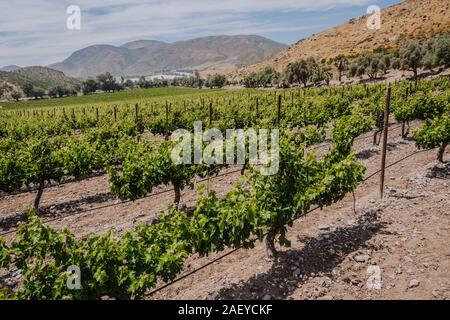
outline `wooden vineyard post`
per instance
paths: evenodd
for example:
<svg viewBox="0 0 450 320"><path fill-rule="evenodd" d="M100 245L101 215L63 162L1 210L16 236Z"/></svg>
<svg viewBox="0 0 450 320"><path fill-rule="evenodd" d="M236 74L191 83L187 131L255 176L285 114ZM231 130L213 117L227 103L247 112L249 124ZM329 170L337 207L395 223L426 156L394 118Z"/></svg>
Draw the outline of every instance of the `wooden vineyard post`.
<svg viewBox="0 0 450 320"><path fill-rule="evenodd" d="M117 108L115 104L113 107L113 109L114 121L117 122Z"/></svg>
<svg viewBox="0 0 450 320"><path fill-rule="evenodd" d="M212 102L210 102L209 107L209 124L210 128L212 126L213 118L213 107Z"/></svg>
<svg viewBox="0 0 450 320"><path fill-rule="evenodd" d="M403 121L402 126L402 137L405 139L407 137L408 133L406 130L406 123L407 122ZM410 89L406 88L405 99L405 104L408 100L409 94L409 90ZM408 121L408 126L409 126L409 122ZM409 130L409 129L408 127L408 132Z"/></svg>
<svg viewBox="0 0 450 320"><path fill-rule="evenodd" d="M390 105L391 89L389 85L389 83L387 87L386 98L385 108L384 121L383 135L382 156L381 168L380 181L380 198L382 199L384 196L384 191L385 173L386 161L387 147L388 131L390 111Z"/></svg>
<svg viewBox="0 0 450 320"><path fill-rule="evenodd" d="M259 111L259 99L260 98L256 97L256 116L255 114L256 121L258 121Z"/></svg>
<svg viewBox="0 0 450 320"><path fill-rule="evenodd" d="M139 107L137 103L135 105L135 123L138 124L139 120Z"/></svg>
<svg viewBox="0 0 450 320"><path fill-rule="evenodd" d="M277 112L277 127L279 127L281 122L281 107L282 99L281 95L278 95Z"/></svg>
<svg viewBox="0 0 450 320"><path fill-rule="evenodd" d="M166 100L165 111L166 114L165 119L165 140L167 141L169 137L169 127L168 123L169 117L169 107L167 102Z"/></svg>

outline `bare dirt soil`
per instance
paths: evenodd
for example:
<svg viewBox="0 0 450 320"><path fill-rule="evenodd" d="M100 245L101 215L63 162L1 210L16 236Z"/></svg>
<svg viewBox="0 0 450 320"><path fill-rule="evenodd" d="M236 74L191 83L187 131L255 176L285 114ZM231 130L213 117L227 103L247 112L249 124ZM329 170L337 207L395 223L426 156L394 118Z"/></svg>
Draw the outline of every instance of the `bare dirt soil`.
<svg viewBox="0 0 450 320"><path fill-rule="evenodd" d="M109 191L108 176L104 176L87 179L79 182L70 183L45 189L41 203L42 217L45 221L52 220L48 224L56 229L68 228L77 235L82 236L87 234L102 233L114 227L120 234L123 230L132 228L142 223L150 222L160 213L170 207L174 200L174 193L171 186L159 186L146 198L133 201L122 201L115 198ZM22 220L27 209L31 209L35 196L34 192L5 197L0 199L0 233L11 230L16 226L18 221ZM231 189L240 176L241 167L232 167L221 172L219 176L210 180L210 188L216 190L219 195L224 194ZM198 195L195 187L183 190L181 200L182 206L193 207ZM198 180L196 184L208 184L203 180Z"/></svg>
<svg viewBox="0 0 450 320"><path fill-rule="evenodd" d="M238 251L202 270L150 296L149 299L450 299L450 164L440 165L435 162L437 152L433 150L415 154L387 170L386 177L386 197L381 201L378 195L379 174L360 186L355 193L356 212L352 195L324 210L318 210L296 221L293 227L289 229L288 237L292 242L291 248L280 248L277 260L272 262L265 259L265 247L259 242L254 249ZM171 204L174 196L170 186L163 186L154 191L150 197L133 202L122 203L109 193L107 175L45 189L42 205L45 210L44 220L58 218L48 224L56 229L69 228L78 236L106 231L111 228L116 228L118 234L139 224L151 221ZM33 192L0 198L0 226L5 232L15 225L13 217L31 205L34 198ZM367 135L355 142L355 149L361 160L367 167L367 176L380 169L380 147L372 145L372 137ZM392 163L417 151L413 142L400 137L400 127L394 126L389 135L387 163ZM227 169L230 174L211 180L211 188L217 190L219 194L225 194L239 178L239 166ZM225 252L206 257L191 256L186 263L185 273L191 271L220 256ZM194 204L198 196L196 191L187 189L183 192L182 203L188 207ZM3 236L8 240L12 240L14 233ZM446 151L446 159L450 159L450 152Z"/></svg>

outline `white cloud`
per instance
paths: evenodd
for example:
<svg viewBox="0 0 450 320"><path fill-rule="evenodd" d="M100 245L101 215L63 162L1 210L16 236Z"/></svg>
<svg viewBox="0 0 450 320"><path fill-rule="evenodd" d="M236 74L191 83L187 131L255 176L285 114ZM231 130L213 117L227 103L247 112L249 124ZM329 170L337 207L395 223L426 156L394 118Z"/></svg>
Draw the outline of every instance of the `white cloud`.
<svg viewBox="0 0 450 320"><path fill-rule="evenodd" d="M275 19L268 21L256 18L258 14L277 14L289 12L326 10L337 7L368 4L369 0L224 0L219 2L212 0L108 0L101 1L85 0L23 0L7 1L1 0L0 5L0 65L13 64L27 65L32 64L47 64L61 60L73 51L89 45L101 43L119 44L136 39L167 38L181 39L198 35L221 34L252 34L301 30L312 26L303 26L295 21L280 21ZM66 8L73 4L80 6L82 13L82 29L78 31L70 31L66 29Z"/></svg>

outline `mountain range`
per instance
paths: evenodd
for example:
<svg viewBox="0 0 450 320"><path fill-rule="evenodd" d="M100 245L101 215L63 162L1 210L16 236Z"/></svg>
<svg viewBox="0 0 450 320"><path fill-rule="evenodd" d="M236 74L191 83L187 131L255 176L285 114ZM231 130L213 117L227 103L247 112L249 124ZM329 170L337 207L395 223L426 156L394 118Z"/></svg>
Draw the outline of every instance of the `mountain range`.
<svg viewBox="0 0 450 320"><path fill-rule="evenodd" d="M142 40L130 42L121 46L103 45L93 45L75 52L62 62L50 65L50 68L64 72L66 75L79 78L93 77L101 73L109 72L117 76L136 76L149 75L163 71L188 71L199 70L204 76L208 73L225 73L233 71L240 67L258 62L271 56L288 46L260 36L245 35L237 36L213 36L172 43L150 40Z"/></svg>

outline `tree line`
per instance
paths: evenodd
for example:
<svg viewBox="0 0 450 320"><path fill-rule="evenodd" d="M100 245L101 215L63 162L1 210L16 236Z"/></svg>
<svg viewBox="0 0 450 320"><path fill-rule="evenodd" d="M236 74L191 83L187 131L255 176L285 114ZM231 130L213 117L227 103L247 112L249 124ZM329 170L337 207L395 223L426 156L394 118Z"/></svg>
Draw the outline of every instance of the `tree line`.
<svg viewBox="0 0 450 320"><path fill-rule="evenodd" d="M216 74L210 75L205 79L200 77L200 75L197 71L191 76L177 77L173 79L152 79L148 80L144 77L140 77L139 81L126 80L126 81L117 82L116 78L109 72L96 76L95 79L88 79L82 82L80 85L70 86L59 85L46 90L39 86L34 85L30 83L25 84L22 88L22 92L16 90L12 91L10 95L12 99L18 101L22 98L40 99L47 98L59 98L81 94L88 95L98 91L109 92L115 92L127 89L144 88L179 87L199 88L200 89L204 87L211 88L221 88L228 84L228 80L224 75ZM7 90L0 86L0 95Z"/></svg>
<svg viewBox="0 0 450 320"><path fill-rule="evenodd" d="M142 88L165 87L169 87L171 86L176 87L201 88L205 87L210 88L221 88L228 84L228 80L224 75L218 74L208 75L206 79L202 78L201 77L198 71L195 71L193 76L189 76L177 77L173 79L156 79L148 80L147 81L145 77L141 77L139 81L135 82L128 80L125 82L125 86L129 88Z"/></svg>
<svg viewBox="0 0 450 320"><path fill-rule="evenodd" d="M138 81L133 81L129 79L121 83L117 83L114 77L110 73L102 74L96 77L96 80L90 79L83 82L83 94L88 94L96 92L97 90L101 90L105 92L112 92L126 89L145 88L178 87L201 88L205 87L210 88L221 88L228 84L228 80L224 75L216 74L210 75L205 79L201 78L200 73L196 70L192 76L177 77L173 79L156 78L147 80L145 76L141 76Z"/></svg>

